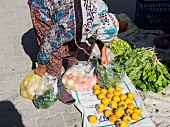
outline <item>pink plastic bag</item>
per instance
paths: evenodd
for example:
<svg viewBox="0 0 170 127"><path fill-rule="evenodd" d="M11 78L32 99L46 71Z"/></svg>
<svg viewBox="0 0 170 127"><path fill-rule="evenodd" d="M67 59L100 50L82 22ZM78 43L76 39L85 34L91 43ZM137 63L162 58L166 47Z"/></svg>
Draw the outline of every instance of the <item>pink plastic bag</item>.
<svg viewBox="0 0 170 127"><path fill-rule="evenodd" d="M93 76L94 68L94 66L91 70L91 67L81 64L77 65L76 65L71 68L65 72L65 73L62 78L62 81L66 88L71 90L78 91L83 91L91 89L96 83L96 77Z"/></svg>

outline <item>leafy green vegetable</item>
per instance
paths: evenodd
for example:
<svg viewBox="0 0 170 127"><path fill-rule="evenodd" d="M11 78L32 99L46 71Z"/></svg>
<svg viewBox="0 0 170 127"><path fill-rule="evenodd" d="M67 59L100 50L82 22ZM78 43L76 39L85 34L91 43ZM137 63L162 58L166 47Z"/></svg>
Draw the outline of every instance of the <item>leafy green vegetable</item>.
<svg viewBox="0 0 170 127"><path fill-rule="evenodd" d="M107 89L112 86L113 87L115 87L118 82L120 82L124 73L124 72L121 67L115 64L113 63L115 62L111 62L105 67L100 67L98 64L97 69L98 72L97 77L97 81L99 85L103 88L106 88Z"/></svg>
<svg viewBox="0 0 170 127"><path fill-rule="evenodd" d="M127 50L132 50L130 45L125 41L121 39L117 38L115 40L108 45L108 47L111 51L113 53L116 55L121 55L122 54Z"/></svg>
<svg viewBox="0 0 170 127"><path fill-rule="evenodd" d="M41 108L46 109L50 107L50 106L54 104L54 102L56 102L58 100L59 96L58 92L57 94L54 94L54 88L53 87L49 87L49 89L45 91L43 95L35 95L34 98L34 104L37 109Z"/></svg>
<svg viewBox="0 0 170 127"><path fill-rule="evenodd" d="M143 91L151 91L155 92L155 93L160 91L164 88L168 86L170 83L170 75L168 71L169 68L160 62L157 57L156 54L153 49L139 48L135 48L137 49L130 50L126 50L123 54L118 56L115 58L114 63L122 67L125 71L129 77L132 81L136 88Z"/></svg>

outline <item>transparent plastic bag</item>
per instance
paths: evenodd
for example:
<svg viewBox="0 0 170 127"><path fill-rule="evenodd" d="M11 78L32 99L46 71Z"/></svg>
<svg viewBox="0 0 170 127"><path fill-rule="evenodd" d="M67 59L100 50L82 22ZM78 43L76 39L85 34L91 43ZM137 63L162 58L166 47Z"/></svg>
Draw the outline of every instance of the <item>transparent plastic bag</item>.
<svg viewBox="0 0 170 127"><path fill-rule="evenodd" d="M39 108L46 109L50 107L52 105L59 99L59 95L57 85L57 80L58 82L57 78L52 76L47 73L45 73L39 86L34 97L34 103L35 107L39 109Z"/></svg>
<svg viewBox="0 0 170 127"><path fill-rule="evenodd" d="M25 98L33 100L33 98L39 85L41 81L42 77L34 73L34 70L32 70L22 81L20 85L20 95Z"/></svg>
<svg viewBox="0 0 170 127"><path fill-rule="evenodd" d="M72 90L77 91L81 91L88 90L92 88L95 83L96 85L96 78L93 74L95 68L95 64L94 62L96 61L92 61L86 65L80 64L74 66L66 71L62 78L62 81L66 88Z"/></svg>
<svg viewBox="0 0 170 127"><path fill-rule="evenodd" d="M118 83L122 82L122 77L123 77L125 73L123 69L119 66L111 62L107 65L104 65L104 67L101 67L99 64L97 67L97 82L102 88L106 88L107 89L112 86L113 87L115 87Z"/></svg>

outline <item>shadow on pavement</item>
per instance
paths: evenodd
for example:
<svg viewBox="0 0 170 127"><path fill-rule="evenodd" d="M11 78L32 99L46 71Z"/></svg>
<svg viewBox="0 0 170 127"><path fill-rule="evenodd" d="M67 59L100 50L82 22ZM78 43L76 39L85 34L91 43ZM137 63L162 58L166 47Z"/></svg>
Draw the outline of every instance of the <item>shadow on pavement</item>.
<svg viewBox="0 0 170 127"><path fill-rule="evenodd" d="M39 49L38 48L38 44L36 38L35 32L33 28L32 28L26 32L22 37L21 42L22 40L21 44L23 45L23 48L25 52L30 58L32 62L32 69L35 69L36 67L35 63L37 62L37 54ZM78 56L79 61L84 61L85 59L84 53L81 49L79 52L79 58ZM67 61L65 60L63 60L63 66L66 70L67 65Z"/></svg>
<svg viewBox="0 0 170 127"><path fill-rule="evenodd" d="M23 35L21 41L23 42L21 43L23 46L23 48L25 52L30 58L32 62L32 69L35 69L36 65L35 64L37 61L38 45L35 34L35 32L33 28L32 28L29 30Z"/></svg>
<svg viewBox="0 0 170 127"><path fill-rule="evenodd" d="M19 113L13 104L14 103L12 103L9 101L1 101L0 104L0 127L25 127L25 126L22 122L22 118L20 113Z"/></svg>

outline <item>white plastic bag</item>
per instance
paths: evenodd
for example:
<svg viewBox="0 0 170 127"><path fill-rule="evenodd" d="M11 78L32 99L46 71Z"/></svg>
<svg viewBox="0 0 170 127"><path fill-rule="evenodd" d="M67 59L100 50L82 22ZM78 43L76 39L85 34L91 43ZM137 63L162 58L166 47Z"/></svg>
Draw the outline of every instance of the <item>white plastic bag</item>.
<svg viewBox="0 0 170 127"><path fill-rule="evenodd" d="M57 85L57 80L58 82L57 78L52 76L47 73L43 76L43 77L39 86L36 92L36 95L34 97L34 103L36 108L41 108L46 109L50 107L52 105L57 101L59 97Z"/></svg>

